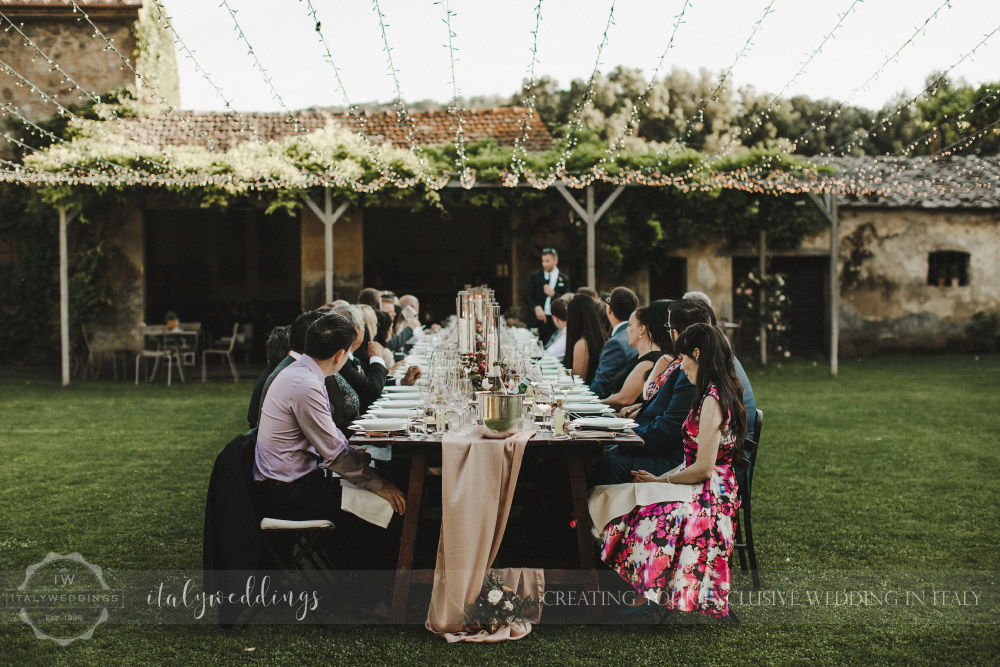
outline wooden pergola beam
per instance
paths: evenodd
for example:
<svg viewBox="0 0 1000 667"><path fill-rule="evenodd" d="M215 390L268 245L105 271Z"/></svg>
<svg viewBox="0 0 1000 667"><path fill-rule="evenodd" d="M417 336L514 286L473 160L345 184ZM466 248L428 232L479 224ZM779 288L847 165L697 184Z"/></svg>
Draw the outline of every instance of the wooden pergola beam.
<svg viewBox="0 0 1000 667"><path fill-rule="evenodd" d="M586 186L586 210L564 186L558 183L555 188L567 201L576 213L583 219L587 226L587 280L590 287L597 289L596 268L596 240L595 227L597 222L607 211L625 188L625 186L620 185L615 189L595 212L595 207L593 186Z"/></svg>
<svg viewBox="0 0 1000 667"><path fill-rule="evenodd" d="M324 205L322 209L307 195L302 198L307 205L324 225L325 229L325 299L326 303L333 301L333 226L347 210L350 205L349 201L342 202L337 209L333 211L331 188L324 188Z"/></svg>

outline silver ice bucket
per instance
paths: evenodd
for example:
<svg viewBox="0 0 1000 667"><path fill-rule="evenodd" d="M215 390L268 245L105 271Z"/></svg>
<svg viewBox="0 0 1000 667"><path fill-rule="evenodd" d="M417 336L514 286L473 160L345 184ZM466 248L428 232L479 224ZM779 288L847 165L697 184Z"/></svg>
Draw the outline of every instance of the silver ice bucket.
<svg viewBox="0 0 1000 667"><path fill-rule="evenodd" d="M483 423L490 432L497 433L508 433L517 429L521 416L523 395L517 394L487 393L478 393L479 399L479 410Z"/></svg>

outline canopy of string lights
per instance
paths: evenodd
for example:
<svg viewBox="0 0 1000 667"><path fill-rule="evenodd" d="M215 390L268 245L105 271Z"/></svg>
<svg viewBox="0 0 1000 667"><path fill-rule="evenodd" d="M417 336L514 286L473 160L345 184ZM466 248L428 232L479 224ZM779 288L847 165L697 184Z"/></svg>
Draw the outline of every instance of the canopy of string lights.
<svg viewBox="0 0 1000 667"><path fill-rule="evenodd" d="M838 161L893 124L913 103L935 94L940 83L1000 32L999 25L939 69L939 75L918 93L898 102L868 127L859 127L850 139L806 160L795 153L859 93L874 85L885 68L911 51L919 36L949 5L944 1L870 72L860 73L856 89L800 135L780 147L749 149L735 139L710 152L695 151L685 143L711 103L732 84L732 70L749 54L761 27L776 10L774 1L767 3L711 92L699 101L700 108L686 118L681 138L667 145L634 141L641 113L671 55L691 4L685 0L676 16L642 95L625 103L622 126L597 159L583 160L576 152L615 20L616 1L611 2L590 75L558 140L553 142L539 121L536 100L543 0L534 6L534 26L520 105L505 111L510 145L484 155L470 153L478 111L464 108L456 70L454 13L447 0L435 4L443 22L452 96L444 113L451 137L447 145L428 143L406 102L382 7L372 0L373 19L379 26L387 70L395 89L394 111L377 118L354 104L313 0L303 3L347 113L323 114L290 109L240 23L234 3L220 2L232 19L234 37L246 48L248 64L264 83L282 112L270 117L233 110L230 99L174 27L161 4L151 3L154 24L194 66L226 107L224 133L208 127L196 115L177 108L95 22L93 3L68 0L78 21L92 29L92 39L133 74L141 92L132 99L110 99L84 87L22 29L23 25L0 12L0 28L15 32L35 58L44 60L71 92L94 103L87 115L68 106L23 72L0 60L0 68L19 86L30 90L69 124L59 134L33 121L14 104L0 104L0 109L21 132L7 131L5 138L20 149L21 160L0 160L0 181L38 187L79 186L126 188L211 189L226 197L262 191L297 196L313 188L329 188L346 194L375 192L385 189L438 191L445 187L583 188L596 183L676 188L684 192L729 189L768 194L832 193L851 196L928 198L976 193L992 187L993 179L978 164L948 159L1000 130L995 122L966 135L960 132L967 114L996 105L1000 90L987 89L974 105L942 120L956 130L957 140L915 163L912 150L933 141L935 127L895 152L867 160ZM750 134L780 105L781 95L799 79L851 15L862 10L858 0L841 13L817 45L802 55L801 66L769 103L756 111L741 134ZM385 138L386 117L391 117L396 143ZM935 174L914 180L913 173Z"/></svg>

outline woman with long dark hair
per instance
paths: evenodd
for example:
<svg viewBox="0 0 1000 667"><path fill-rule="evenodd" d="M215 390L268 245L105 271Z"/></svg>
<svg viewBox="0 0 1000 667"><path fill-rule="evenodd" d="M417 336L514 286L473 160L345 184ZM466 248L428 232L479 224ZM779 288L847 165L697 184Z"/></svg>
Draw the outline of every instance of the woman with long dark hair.
<svg viewBox="0 0 1000 667"><path fill-rule="evenodd" d="M683 427L685 460L680 466L658 477L642 470L632 472L635 483L668 482L658 492L672 500L634 507L630 512L609 522L606 527L600 556L638 591L644 603L628 609L624 613L638 613L654 607L652 603L683 611L697 611L720 618L729 614L728 597L730 587L729 558L733 549L733 521L738 506L736 478L732 466L733 455L742 447L747 431L747 414L742 401L743 390L732 360L732 352L722 332L708 324L696 324L687 328L674 343L686 376L696 387L695 398Z"/></svg>
<svg viewBox="0 0 1000 667"><path fill-rule="evenodd" d="M658 300L647 306L639 307L630 316L627 329L629 345L638 351L638 357L615 375L613 382L616 392L601 401L618 410L631 405L642 399L644 385L651 372L661 358L666 357L667 363L674 358L666 353L672 349L667 327L669 300Z"/></svg>
<svg viewBox="0 0 1000 667"><path fill-rule="evenodd" d="M585 295L577 294L569 301L566 331L566 353L563 360L564 366L571 369L588 384L592 381L597 367L601 350L608 337L607 331L602 327L597 305L591 297Z"/></svg>

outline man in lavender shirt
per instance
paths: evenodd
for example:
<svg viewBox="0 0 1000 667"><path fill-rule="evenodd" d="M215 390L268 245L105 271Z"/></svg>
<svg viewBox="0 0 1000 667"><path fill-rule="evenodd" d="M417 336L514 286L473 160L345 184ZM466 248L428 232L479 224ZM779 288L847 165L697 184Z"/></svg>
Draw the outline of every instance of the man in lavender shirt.
<svg viewBox="0 0 1000 667"><path fill-rule="evenodd" d="M269 517L292 519L329 518L363 530L354 516L340 511L341 481L325 475L318 467L321 460L329 470L357 486L375 493L387 500L398 514L405 512L405 497L397 487L377 474L364 455L350 446L333 421L324 378L338 372L348 358L348 351L357 336L353 324L340 315L328 314L316 320L306 332L305 353L276 377L267 392L262 406L255 453L254 479L261 510Z"/></svg>

